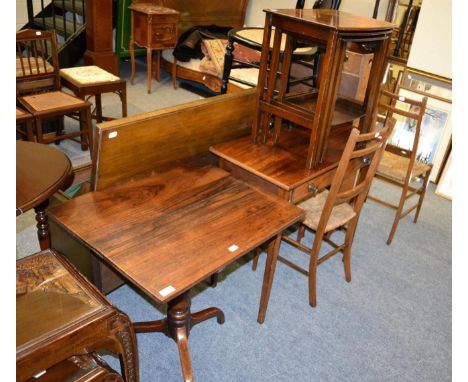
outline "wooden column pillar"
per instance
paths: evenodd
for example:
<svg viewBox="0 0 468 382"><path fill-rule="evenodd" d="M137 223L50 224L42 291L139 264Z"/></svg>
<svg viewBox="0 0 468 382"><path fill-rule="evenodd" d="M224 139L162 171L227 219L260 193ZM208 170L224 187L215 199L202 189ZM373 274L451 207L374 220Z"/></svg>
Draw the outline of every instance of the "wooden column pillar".
<svg viewBox="0 0 468 382"><path fill-rule="evenodd" d="M87 49L84 55L84 61L85 65L96 65L118 76L119 66L118 58L113 49L112 11L112 0L86 0L85 7L86 31L86 39Z"/></svg>

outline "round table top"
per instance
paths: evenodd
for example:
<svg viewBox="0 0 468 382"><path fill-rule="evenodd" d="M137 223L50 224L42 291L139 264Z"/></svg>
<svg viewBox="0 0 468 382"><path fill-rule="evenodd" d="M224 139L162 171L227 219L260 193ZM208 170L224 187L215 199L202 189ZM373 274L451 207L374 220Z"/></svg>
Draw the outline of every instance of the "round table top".
<svg viewBox="0 0 468 382"><path fill-rule="evenodd" d="M72 169L70 160L64 153L48 145L31 142L20 141L16 141L16 214L17 216L25 212L46 200L54 193L62 187L69 178Z"/></svg>

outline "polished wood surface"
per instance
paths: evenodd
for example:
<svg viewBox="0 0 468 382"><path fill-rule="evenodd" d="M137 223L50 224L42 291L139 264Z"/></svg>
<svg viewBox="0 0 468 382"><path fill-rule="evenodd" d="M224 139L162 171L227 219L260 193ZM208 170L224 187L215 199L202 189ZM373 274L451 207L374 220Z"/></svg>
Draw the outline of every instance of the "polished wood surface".
<svg viewBox="0 0 468 382"><path fill-rule="evenodd" d="M210 163L216 164L216 158L208 153L208 149L211 145L248 135L252 124L255 90L251 89L238 94L213 97L181 105L97 125L97 149L92 171L92 190L101 190L121 182L130 180L135 175L156 169L161 166L183 158L198 156L208 157ZM105 264L99 261L89 248L85 246L61 227L51 221L51 229L54 248L65 254L70 261L104 293L108 293L122 284L123 280ZM110 138L109 133L117 134L114 138Z"/></svg>
<svg viewBox="0 0 468 382"><path fill-rule="evenodd" d="M395 25L391 23L382 20L365 17L341 11L326 9L266 9L267 14L278 15L294 21L299 21L303 23L343 32L374 31L391 31Z"/></svg>
<svg viewBox="0 0 468 382"><path fill-rule="evenodd" d="M137 332L163 332L177 343L185 382L192 381L193 377L188 344L188 337L192 326L215 317L221 325L224 321L224 312L214 307L195 313L190 312L189 289L265 242L270 241L258 316L258 320L261 324L265 318L275 269L281 232L302 218L304 211L285 202L257 191L218 168L210 166L196 166L193 161L186 161L170 168L142 175L121 184L75 198L67 203L50 209L51 218L71 233L139 289L156 302L168 304L167 317L163 320L134 324Z"/></svg>
<svg viewBox="0 0 468 382"><path fill-rule="evenodd" d="M98 349L105 349L120 356L122 361L122 372L126 381L138 381L137 359L135 345L135 335L127 316L116 309L67 261L57 253L47 250L16 261L16 336L17 340L16 357L16 381L24 381L42 371L48 369L74 355L86 354Z"/></svg>
<svg viewBox="0 0 468 382"><path fill-rule="evenodd" d="M148 176L142 176L122 184L75 198L63 205L50 208L50 217L73 233L122 274L159 303L164 303L190 288L275 235L299 219L301 215L300 210L276 199L260 194L220 169L211 167L191 168L188 164L183 167L178 167ZM166 295L159 293L169 286L175 288L171 294ZM228 248L234 244L239 248L231 253Z"/></svg>
<svg viewBox="0 0 468 382"><path fill-rule="evenodd" d="M240 93L210 98L192 102L110 122L106 122L97 126L97 152L96 159L93 163L93 172L92 177L93 189L102 189L117 182L127 180L133 176L171 162L208 151L211 145L237 138L249 134L252 122L254 108L255 90L251 89Z"/></svg>
<svg viewBox="0 0 468 382"><path fill-rule="evenodd" d="M16 141L16 203L17 215L25 212L49 198L55 192L61 188L71 173L71 163L67 156L61 151L46 145L30 142Z"/></svg>
<svg viewBox="0 0 468 382"><path fill-rule="evenodd" d="M220 165L247 182L255 184L265 190L273 193L282 198L294 203L311 196L319 190L331 184L332 178L342 154L351 126L332 133L325 161L311 169L307 169L305 165L308 140L308 133L299 129L285 130L282 134L278 144L255 144L247 137L215 145L210 148L211 152L221 158Z"/></svg>
<svg viewBox="0 0 468 382"><path fill-rule="evenodd" d="M290 10L267 9L262 47L262 57L257 89L256 115L252 131L252 141L256 143L277 142L282 132L282 122L286 121L310 129L310 135L305 166L310 169L325 160L331 131L334 126L360 119L360 131L370 131L375 111L375 104L378 94L378 87L383 76L384 62L393 25L383 21L357 16L339 11L322 9ZM369 74L369 80L363 102L337 97L346 50L351 48L357 50L366 48L367 53L374 53L374 62ZM317 88L302 94L289 93L288 86L293 52L297 41L305 45L318 46L320 55ZM283 54L280 44L286 34L286 43ZM269 123L274 117L274 128L270 129ZM273 37L273 49L270 48L270 42ZM280 73L276 77L269 73Z"/></svg>

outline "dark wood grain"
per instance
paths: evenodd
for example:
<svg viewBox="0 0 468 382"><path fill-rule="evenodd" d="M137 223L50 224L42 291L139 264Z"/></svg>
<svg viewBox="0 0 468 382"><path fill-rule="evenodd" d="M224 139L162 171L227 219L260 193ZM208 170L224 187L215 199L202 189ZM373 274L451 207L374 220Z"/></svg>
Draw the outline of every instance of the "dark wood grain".
<svg viewBox="0 0 468 382"><path fill-rule="evenodd" d="M221 166L247 182L259 186L263 190L271 192L291 202L296 203L302 199L312 196L313 192L330 185L332 179L345 145L351 126L347 127L332 133L325 161L309 170L305 165L308 140L308 136L306 132L298 129L286 130L281 134L280 140L277 145L265 144L255 144L247 137L211 146L210 151L222 159Z"/></svg>
<svg viewBox="0 0 468 382"><path fill-rule="evenodd" d="M182 166L167 171L137 178L123 184L76 198L61 206L51 208L49 213L52 218L84 242L122 274L159 303L165 303L176 295L185 291L278 233L301 218L302 211L285 203L259 193L220 169L209 167L187 169ZM160 291L171 285L175 292L163 297ZM231 253L228 248L236 244L239 248Z"/></svg>

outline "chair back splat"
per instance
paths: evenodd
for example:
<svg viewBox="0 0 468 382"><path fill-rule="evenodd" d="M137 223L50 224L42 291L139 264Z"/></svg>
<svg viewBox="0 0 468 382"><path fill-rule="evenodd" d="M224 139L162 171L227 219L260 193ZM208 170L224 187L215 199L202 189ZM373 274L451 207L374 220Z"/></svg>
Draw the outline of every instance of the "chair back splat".
<svg viewBox="0 0 468 382"><path fill-rule="evenodd" d="M389 119L385 127L379 131L362 134L355 127L351 132L329 190L325 190L298 205L306 211L306 217L300 226L296 240L284 233L283 240L291 244L310 255L309 269L305 270L293 262L282 257L277 257L280 261L308 276L309 282L309 302L311 306L316 307L316 278L317 266L339 252L343 253L343 258L346 281L351 282L351 268L350 264L351 248L360 213L389 136L395 124L395 119ZM314 232L315 236L312 249L301 243L306 228ZM335 243L331 238L332 233L341 229L345 231L344 243L340 244ZM319 257L321 245L323 240L334 248L329 252Z"/></svg>
<svg viewBox="0 0 468 382"><path fill-rule="evenodd" d="M60 89L60 83L56 36L54 32L50 31L42 31L29 29L25 29L16 33L16 73L17 93L24 94L34 92Z"/></svg>
<svg viewBox="0 0 468 382"><path fill-rule="evenodd" d="M421 101L410 99L381 89L381 96L388 98L388 103L379 102L379 109L386 113L384 120L395 117L408 123L414 124L414 137L410 147L402 147L389 143L386 148L376 172L376 178L398 187L402 188L399 205L396 205L369 194L368 198L386 206L396 210L394 221L387 240L387 244L390 245L396 232L397 227L400 220L412 211L416 210L414 221L416 223L421 209L432 168L432 163L423 163L418 160L418 148L422 125L427 103L427 97L423 97ZM419 195L418 202L406 210L403 210L406 201L411 197ZM422 185L419 187L413 186L410 182L422 176Z"/></svg>

